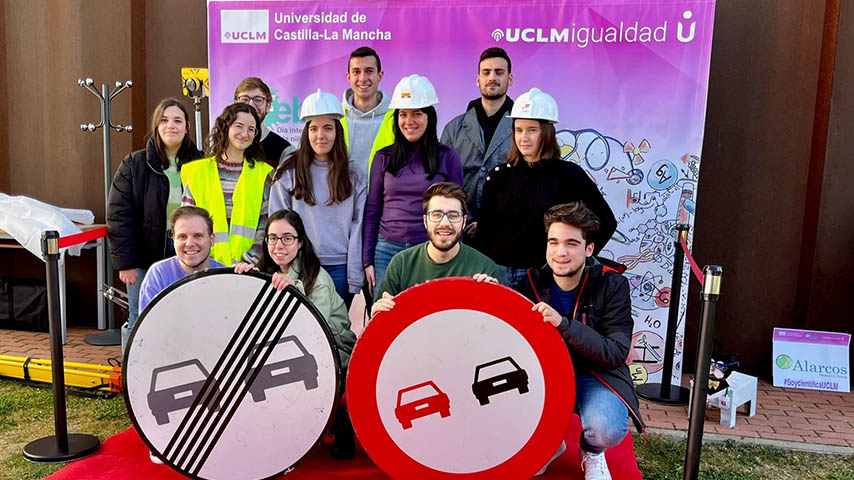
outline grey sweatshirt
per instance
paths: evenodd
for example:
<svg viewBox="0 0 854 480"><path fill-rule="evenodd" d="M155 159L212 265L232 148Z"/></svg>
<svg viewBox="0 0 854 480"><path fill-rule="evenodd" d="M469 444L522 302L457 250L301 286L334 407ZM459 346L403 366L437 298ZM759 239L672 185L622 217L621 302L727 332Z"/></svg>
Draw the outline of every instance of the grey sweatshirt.
<svg viewBox="0 0 854 480"><path fill-rule="evenodd" d="M366 199L367 184L365 175L351 163L350 176L353 187L353 194L341 203L327 205L330 195L328 181L329 165L325 162L314 162L310 166L315 205L308 205L301 199L293 198L288 192L294 188L293 170L286 170L280 179L272 185L270 192L269 213L284 209L294 210L301 216L308 235L322 266L347 264L348 292L355 294L359 292L364 281L364 272L361 261L363 211Z"/></svg>
<svg viewBox="0 0 854 480"><path fill-rule="evenodd" d="M382 90L377 90L381 100L375 108L367 112L362 112L353 105L353 90L348 88L343 95L342 104L347 124L347 131L350 161L358 166L366 179L369 175L368 168L369 159L373 143L380 129L384 116L389 109L390 97L386 96Z"/></svg>

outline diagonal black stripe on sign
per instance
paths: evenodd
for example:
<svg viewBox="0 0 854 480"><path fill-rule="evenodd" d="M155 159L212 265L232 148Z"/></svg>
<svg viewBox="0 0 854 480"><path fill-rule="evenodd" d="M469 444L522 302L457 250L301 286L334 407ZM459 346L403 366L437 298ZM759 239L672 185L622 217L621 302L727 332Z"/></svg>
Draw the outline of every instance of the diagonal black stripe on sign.
<svg viewBox="0 0 854 480"><path fill-rule="evenodd" d="M207 411L201 422L202 427L185 443L189 446L175 463L181 468L189 469L197 457L197 453L209 439L212 431L216 428L223 416L233 405L235 395L239 389L240 381L246 377L252 365L249 360L257 357L252 351L265 349L256 347L256 345L266 345L275 331L274 318L279 319L282 308L282 299L285 298L285 309L295 302L295 297L278 294L271 308L267 311L265 316L257 322L260 326L253 337L248 349L244 350L242 355L233 362L230 374L225 373L220 381L219 409L215 414L212 410Z"/></svg>
<svg viewBox="0 0 854 480"><path fill-rule="evenodd" d="M276 290L272 290L269 300L262 308L256 311L249 328L228 356L224 356L225 360L221 369L223 373L215 377L215 387L212 394L212 405L217 405L219 411L228 406L222 403L229 389L233 388L234 372L239 371L241 366L257 343L260 336L265 330L269 330L271 313L281 308L283 298ZM196 443L200 437L213 427L210 420L216 413L211 409L207 409L198 413L194 428L186 431L183 437L179 440L177 448L171 452L170 460L180 467L185 463L193 448L197 448Z"/></svg>
<svg viewBox="0 0 854 480"><path fill-rule="evenodd" d="M229 360L229 355L233 350L242 348L245 338L256 324L252 320L261 312L265 310L271 301L275 290L269 285L265 285L260 291L224 350L208 377L202 390L196 397L193 403L164 451L164 455L168 458L174 454L173 448L181 449L181 439L198 427L201 412L213 403L215 394L218 390L218 383L216 379L220 376L219 373Z"/></svg>
<svg viewBox="0 0 854 480"><path fill-rule="evenodd" d="M205 403L210 401L210 392L214 391L215 381L215 375L222 367L227 356L244 332L252 324L251 320L256 316L256 311L260 308L262 312L273 297L271 293L276 291L271 284L265 284L259 292L221 355L217 363L210 372L205 382L176 430L166 447L162 452L165 457L169 458L172 453L172 449L179 446L180 441L185 435L185 430L193 430L198 419L198 411L211 403Z"/></svg>
<svg viewBox="0 0 854 480"><path fill-rule="evenodd" d="M200 442L192 444L199 446L195 449L197 454L188 467L188 471L195 462L196 466L190 472L196 476L214 449L219 439L226 429L262 368L266 363L299 308L299 304L294 296L287 294L288 299L284 307L270 312L268 318L273 327L259 344L261 348L254 348L250 357L245 364L244 370L237 379L237 388L229 390L229 397L224 403L228 404L228 408L221 408L208 431ZM284 321L279 321L284 314ZM200 452L201 457L197 457Z"/></svg>

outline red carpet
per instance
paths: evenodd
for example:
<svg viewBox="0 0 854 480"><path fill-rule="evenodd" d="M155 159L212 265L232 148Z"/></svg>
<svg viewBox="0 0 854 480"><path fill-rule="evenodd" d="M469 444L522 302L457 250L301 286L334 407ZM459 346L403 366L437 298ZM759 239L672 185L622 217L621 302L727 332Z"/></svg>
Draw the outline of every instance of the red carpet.
<svg viewBox="0 0 854 480"><path fill-rule="evenodd" d="M103 479L116 480L182 479L186 478L166 466L153 464L149 459L149 452L134 429L130 428L107 439L96 454L87 458L71 463L47 478L51 480L90 480ZM326 442L314 450L303 463L288 475L286 479L328 479L341 478L370 480L389 479L371 461L361 448L357 446L357 455L353 460L339 461L330 459L328 453L331 442ZM578 437L581 429L579 418L575 415L567 439L568 451L552 464L542 479L583 479L583 474L580 470L578 455ZM621 480L643 479L635 461L631 435L627 435L621 444L607 451L606 456L613 478Z"/></svg>

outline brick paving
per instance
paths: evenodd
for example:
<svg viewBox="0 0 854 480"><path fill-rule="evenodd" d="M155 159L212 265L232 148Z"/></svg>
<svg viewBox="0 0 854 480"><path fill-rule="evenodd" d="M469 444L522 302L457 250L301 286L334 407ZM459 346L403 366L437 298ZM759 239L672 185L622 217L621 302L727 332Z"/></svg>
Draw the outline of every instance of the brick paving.
<svg viewBox="0 0 854 480"><path fill-rule="evenodd" d="M96 329L78 328L68 328L67 337L67 344L63 347L64 360L71 362L75 362L106 365L109 358L115 358L121 360L121 346L107 347L93 346L85 343L83 339L90 334L103 332ZM50 359L50 341L48 333L18 331L0 329L0 355L4 355Z"/></svg>
<svg viewBox="0 0 854 480"><path fill-rule="evenodd" d="M719 409L707 408L704 432L736 437L854 448L854 393L835 393L773 387L769 381L760 379L757 394L757 413L753 418L739 411L734 429L720 425ZM50 358L49 334L8 330L0 330L0 355L10 355L23 357ZM66 361L100 364L106 364L108 358L121 358L120 347L98 347L85 344L83 337L100 331L94 329L70 328L68 332L68 342L63 349ZM684 431L688 429L688 406L670 406L657 404L640 399L641 412L648 427L655 430ZM360 302L354 302L351 314L354 331L361 330ZM689 378L686 374L681 385L689 385Z"/></svg>
<svg viewBox="0 0 854 480"><path fill-rule="evenodd" d="M704 432L739 437L845 447L854 447L854 393L837 393L774 387L769 380L759 379L756 415L751 418L741 411L737 414L735 428L730 428L720 424L720 410L713 408L706 409ZM640 399L641 412L648 427L652 429L688 431L688 407L663 405ZM682 385L687 386L690 380L688 376L684 376Z"/></svg>

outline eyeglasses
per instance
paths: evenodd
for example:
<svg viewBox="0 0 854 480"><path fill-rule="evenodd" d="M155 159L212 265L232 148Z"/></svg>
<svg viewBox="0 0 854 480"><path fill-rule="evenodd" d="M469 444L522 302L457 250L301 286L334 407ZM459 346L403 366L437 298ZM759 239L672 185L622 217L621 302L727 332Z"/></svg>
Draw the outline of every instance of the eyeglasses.
<svg viewBox="0 0 854 480"><path fill-rule="evenodd" d="M297 241L299 237L290 234L286 234L282 236L278 236L271 234L266 237L266 242L270 245L275 246L277 242L281 242L283 246L291 246Z"/></svg>
<svg viewBox="0 0 854 480"><path fill-rule="evenodd" d="M427 219L432 222L437 223L441 222L443 218L447 216L450 223L454 224L459 223L463 220L464 214L459 211L450 211L446 212L439 210L434 210L426 212Z"/></svg>
<svg viewBox="0 0 854 480"><path fill-rule="evenodd" d="M247 95L242 95L237 97L238 102L246 104L253 103L254 105L259 107L264 105L267 100L264 96L260 96L251 97Z"/></svg>
<svg viewBox="0 0 854 480"><path fill-rule="evenodd" d="M255 127L251 126L245 126L240 123L233 123L229 128L239 133L248 132L248 134L254 137L257 131Z"/></svg>

